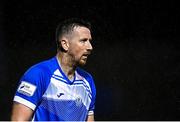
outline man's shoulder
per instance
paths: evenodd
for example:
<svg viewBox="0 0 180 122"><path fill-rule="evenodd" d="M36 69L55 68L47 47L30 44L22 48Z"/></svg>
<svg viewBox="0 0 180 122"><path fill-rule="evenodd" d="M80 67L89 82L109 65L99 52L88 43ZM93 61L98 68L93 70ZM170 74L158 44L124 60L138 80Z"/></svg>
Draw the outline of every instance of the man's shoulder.
<svg viewBox="0 0 180 122"><path fill-rule="evenodd" d="M85 78L88 79L92 79L92 75L90 73L79 67L78 67L76 71L78 71L76 72Z"/></svg>
<svg viewBox="0 0 180 122"><path fill-rule="evenodd" d="M53 59L55 58L51 58L51 59L44 60L31 66L25 73L26 75L27 73L36 74L50 71L50 69L53 64Z"/></svg>
<svg viewBox="0 0 180 122"><path fill-rule="evenodd" d="M93 91L93 94L95 94L96 90L94 82L94 80L91 74L83 69L79 68L76 69L78 70L76 70L78 74L82 76L82 77L86 79L86 80L90 86L92 91Z"/></svg>

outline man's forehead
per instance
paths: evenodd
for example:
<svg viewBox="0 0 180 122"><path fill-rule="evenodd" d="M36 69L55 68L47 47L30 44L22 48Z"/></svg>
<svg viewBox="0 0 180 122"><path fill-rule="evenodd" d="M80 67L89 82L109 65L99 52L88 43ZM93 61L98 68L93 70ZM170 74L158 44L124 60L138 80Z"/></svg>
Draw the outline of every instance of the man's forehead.
<svg viewBox="0 0 180 122"><path fill-rule="evenodd" d="M76 26L76 28L75 26L73 30L78 32L91 33L89 29L87 27L81 26Z"/></svg>
<svg viewBox="0 0 180 122"><path fill-rule="evenodd" d="M74 28L74 34L76 34L83 37L90 38L91 40L92 36L91 38L91 33L89 29L85 27L81 27L77 26L79 27Z"/></svg>

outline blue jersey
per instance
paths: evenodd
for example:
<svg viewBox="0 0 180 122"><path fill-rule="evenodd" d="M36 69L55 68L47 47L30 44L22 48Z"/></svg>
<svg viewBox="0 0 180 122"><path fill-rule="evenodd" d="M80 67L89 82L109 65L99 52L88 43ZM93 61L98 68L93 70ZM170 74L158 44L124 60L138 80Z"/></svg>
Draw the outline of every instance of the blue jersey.
<svg viewBox="0 0 180 122"><path fill-rule="evenodd" d="M34 113L32 120L37 121L85 121L88 115L94 114L95 102L96 91L93 79L91 75L83 70L79 68L76 69L74 79L73 81L70 81L64 73L59 65L56 57L53 57L52 59L39 63L33 66L28 70L25 73L20 80L19 85L14 97L14 101L23 104L28 107L32 109Z"/></svg>

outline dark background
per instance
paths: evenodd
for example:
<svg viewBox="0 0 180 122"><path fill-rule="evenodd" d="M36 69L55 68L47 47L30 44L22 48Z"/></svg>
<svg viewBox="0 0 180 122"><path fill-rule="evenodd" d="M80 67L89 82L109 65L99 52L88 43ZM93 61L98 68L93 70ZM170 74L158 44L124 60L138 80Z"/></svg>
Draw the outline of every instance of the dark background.
<svg viewBox="0 0 180 122"><path fill-rule="evenodd" d="M89 1L76 1L64 0L38 3L27 0L25 1L8 1L0 2L0 120L9 120L13 96L16 89L18 80L29 67L39 62L52 57L56 54L55 31L58 22L66 18L75 17L79 17L87 19L91 22L94 27L93 36L93 42L94 52L89 58L87 65L84 68L92 74L94 78L97 90L97 95L95 116L96 120L180 120L180 92L179 88L180 74L180 48L179 41L180 37L178 33L180 17L179 7L177 3L173 1L162 1L124 0L98 1L94 4Z"/></svg>

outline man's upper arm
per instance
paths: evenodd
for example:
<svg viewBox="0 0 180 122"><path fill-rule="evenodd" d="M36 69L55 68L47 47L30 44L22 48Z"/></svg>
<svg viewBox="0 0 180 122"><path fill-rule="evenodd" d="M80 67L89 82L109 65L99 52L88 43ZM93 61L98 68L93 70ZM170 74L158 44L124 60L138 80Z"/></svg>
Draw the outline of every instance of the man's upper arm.
<svg viewBox="0 0 180 122"><path fill-rule="evenodd" d="M87 120L88 121L94 121L94 114L90 115L88 115Z"/></svg>
<svg viewBox="0 0 180 122"><path fill-rule="evenodd" d="M88 112L89 110L88 115L90 118L94 118L94 111L95 107L96 93L96 88L94 82L94 81L91 75L90 76L91 81L90 79L91 82L90 83L91 87L92 95L90 106Z"/></svg>
<svg viewBox="0 0 180 122"><path fill-rule="evenodd" d="M23 76L20 81L16 92L14 98L14 102L12 112L12 119L14 120L18 119L19 120L26 120L31 119L33 112L38 104L38 103L41 99L44 91L44 88L41 79L43 79L42 72L42 70L38 68L33 68L29 70L28 70Z"/></svg>
<svg viewBox="0 0 180 122"><path fill-rule="evenodd" d="M14 102L13 105L11 119L13 121L30 121L32 119L33 111L33 110L26 106L20 103Z"/></svg>

